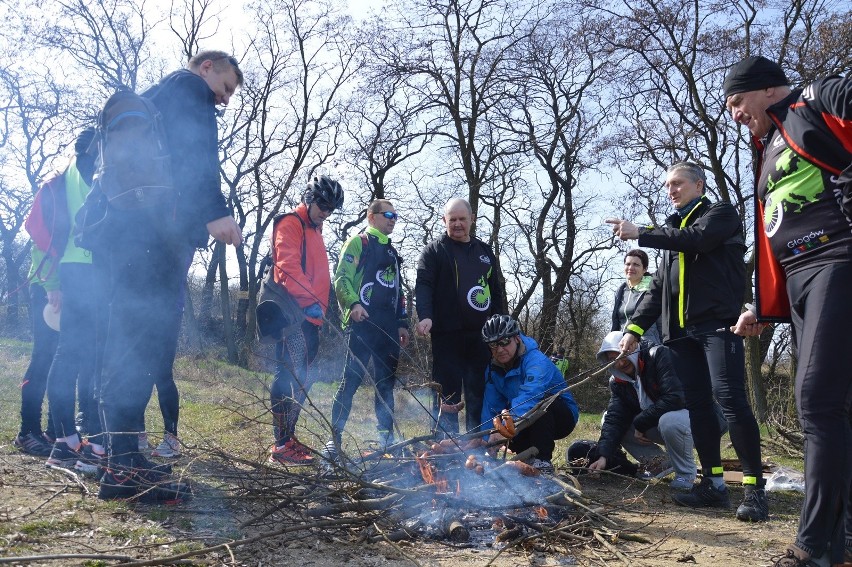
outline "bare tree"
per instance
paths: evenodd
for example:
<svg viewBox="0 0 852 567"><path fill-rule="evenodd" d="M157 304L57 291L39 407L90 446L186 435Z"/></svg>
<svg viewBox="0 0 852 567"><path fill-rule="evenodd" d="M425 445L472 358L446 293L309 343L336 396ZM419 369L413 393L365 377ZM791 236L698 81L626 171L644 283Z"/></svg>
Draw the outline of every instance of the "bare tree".
<svg viewBox="0 0 852 567"><path fill-rule="evenodd" d="M597 43L595 29L608 29L610 24L567 9L556 14L514 47L507 78L511 86L511 95L504 98L501 105L502 127L510 131L517 141L519 149L532 156L537 167L542 172L524 193L536 197L527 199L513 199L504 213L514 220L526 245L524 257L532 257L532 279L519 283L520 297L515 308L516 313L540 290L541 296L538 335L541 347L546 351L553 345L560 305L572 279L588 269L600 253L612 247L612 237L596 225L587 225L599 195L596 187L581 191L581 177L599 166L600 156L594 149L603 126L609 123L609 110L598 103L604 82L599 79L608 72L607 54ZM571 330L578 336L589 330L573 326ZM587 323L584 319L572 317L571 323Z"/></svg>
<svg viewBox="0 0 852 567"><path fill-rule="evenodd" d="M107 94L122 88L137 89L139 73L148 55L148 37L153 25L148 18L155 10L147 6L145 1L123 0L58 0L59 17L42 32L41 39L44 45L61 51L73 58L84 72L94 73L98 80L86 82L91 87L101 86Z"/></svg>
<svg viewBox="0 0 852 567"><path fill-rule="evenodd" d="M20 243L24 223L41 180L53 167L58 167L57 158L71 139L71 126L63 119L62 110L65 94L47 69L42 77L31 70L20 70L7 67L0 69L0 94L2 98L0 136L3 151L0 166L0 238L5 275L3 295L7 297L6 324L13 329L17 324L21 297L26 297L26 286L19 276L29 256L30 246Z"/></svg>
<svg viewBox="0 0 852 567"><path fill-rule="evenodd" d="M409 159L421 153L432 137L429 133L428 110L414 97L410 97L404 81L399 78L384 78L381 68L367 73L361 84L346 104L343 125L351 144L344 154L344 159L363 175L368 192L357 191L353 197L358 200L355 209L356 216L343 225L344 235L351 228L362 223L366 217L366 206L375 199L390 198L388 177L389 173Z"/></svg>
<svg viewBox="0 0 852 567"><path fill-rule="evenodd" d="M303 0L289 0L256 7L255 20L258 30L249 52L244 59L247 81L234 103L236 115L226 128L222 142L224 155L223 178L228 189L229 201L247 237L246 245L237 251L241 296L238 302L236 320L244 338L240 359L247 360L247 349L253 340L255 298L260 279L259 260L270 244L264 238L277 215L301 202L308 179L320 171L328 171L335 165L332 161L338 150L338 129L340 113L336 105L343 89L358 71L357 46L345 33L350 22L328 3Z"/></svg>
<svg viewBox="0 0 852 567"><path fill-rule="evenodd" d="M187 61L199 51L202 43L214 37L220 27L222 11L216 8L215 0L182 0L173 4L169 17L169 27L180 43L182 48L182 53Z"/></svg>
<svg viewBox="0 0 852 567"><path fill-rule="evenodd" d="M500 166L499 157L509 150L500 138L501 130L490 128L487 119L494 106L506 93L503 74L503 65L509 49L522 40L530 28L529 22L535 19L533 10L505 0L425 0L399 4L395 20L389 23L384 33L375 33L374 38L382 44L371 49L393 76L405 79L423 105L438 113L442 123L434 129L441 147L455 157L460 180L467 189L474 216L479 217L480 196L482 189L497 180L495 169ZM492 231L489 240L495 245L496 235Z"/></svg>

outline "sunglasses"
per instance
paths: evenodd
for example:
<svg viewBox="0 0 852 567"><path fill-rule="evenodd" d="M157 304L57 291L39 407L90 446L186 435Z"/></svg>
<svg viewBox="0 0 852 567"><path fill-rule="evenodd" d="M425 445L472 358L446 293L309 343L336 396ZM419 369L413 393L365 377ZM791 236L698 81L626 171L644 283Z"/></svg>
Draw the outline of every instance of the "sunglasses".
<svg viewBox="0 0 852 567"><path fill-rule="evenodd" d="M234 68L239 69L239 64L237 60L232 56L222 56L212 59L212 61L214 61L227 60L229 64L233 66Z"/></svg>
<svg viewBox="0 0 852 567"><path fill-rule="evenodd" d="M492 342L488 343L488 345L491 350L495 350L499 348L508 346L512 341L512 337L508 337Z"/></svg>
<svg viewBox="0 0 852 567"><path fill-rule="evenodd" d="M326 203L318 202L316 202L317 207L323 212L329 213L335 210L335 208Z"/></svg>
<svg viewBox="0 0 852 567"><path fill-rule="evenodd" d="M383 211L385 212L377 213L373 213L378 215L380 215L379 214L385 218L391 220L397 220L399 217L397 213L396 212L388 211Z"/></svg>

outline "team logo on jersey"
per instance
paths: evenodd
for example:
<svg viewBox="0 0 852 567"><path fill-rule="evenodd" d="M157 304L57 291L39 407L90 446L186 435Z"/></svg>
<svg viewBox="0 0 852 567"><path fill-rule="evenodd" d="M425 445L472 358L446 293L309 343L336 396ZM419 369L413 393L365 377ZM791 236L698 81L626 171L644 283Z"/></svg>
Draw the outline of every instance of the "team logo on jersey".
<svg viewBox="0 0 852 567"><path fill-rule="evenodd" d="M361 287L359 294L360 301L365 307L370 305L370 301L373 285L374 287L374 282L369 282Z"/></svg>
<svg viewBox="0 0 852 567"><path fill-rule="evenodd" d="M817 168L801 158L790 149L786 148L780 154L776 163L776 169L769 174L766 185L767 189L764 212L764 227L766 235L771 237L779 230L785 214L799 214L807 204L817 202L824 189L821 174Z"/></svg>
<svg viewBox="0 0 852 567"><path fill-rule="evenodd" d="M481 255L480 257L480 261L485 264L489 265L492 263L491 262L490 258L486 255Z"/></svg>
<svg viewBox="0 0 852 567"><path fill-rule="evenodd" d="M387 288L393 288L395 284L396 278L396 272L392 265L390 265L382 270L378 270L376 273L376 281L383 286Z"/></svg>
<svg viewBox="0 0 852 567"><path fill-rule="evenodd" d="M348 253L344 255L344 261L348 263L353 263L354 261L354 256L351 254Z"/></svg>
<svg viewBox="0 0 852 567"><path fill-rule="evenodd" d="M478 311L486 311L490 307L491 299L490 290L484 276L478 280L478 284L469 290L466 295L468 303L472 308Z"/></svg>

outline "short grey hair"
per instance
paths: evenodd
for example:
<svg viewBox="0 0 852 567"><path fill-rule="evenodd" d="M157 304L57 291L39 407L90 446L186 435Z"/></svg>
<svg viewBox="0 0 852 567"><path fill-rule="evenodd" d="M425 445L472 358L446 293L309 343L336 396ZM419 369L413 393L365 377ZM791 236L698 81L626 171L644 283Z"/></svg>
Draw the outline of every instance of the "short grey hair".
<svg viewBox="0 0 852 567"><path fill-rule="evenodd" d="M670 166L667 170L667 174L674 173L672 172L683 170L693 182L702 181L706 187L706 177L703 169L697 164L690 162L679 162Z"/></svg>

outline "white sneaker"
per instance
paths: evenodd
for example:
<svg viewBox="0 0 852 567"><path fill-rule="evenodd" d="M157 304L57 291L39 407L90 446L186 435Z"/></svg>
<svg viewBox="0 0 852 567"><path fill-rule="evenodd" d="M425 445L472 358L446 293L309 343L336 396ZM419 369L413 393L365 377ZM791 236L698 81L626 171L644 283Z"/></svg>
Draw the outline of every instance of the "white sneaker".
<svg viewBox="0 0 852 567"><path fill-rule="evenodd" d="M138 435L138 449L140 452L149 450L150 448L147 432L140 432Z"/></svg>
<svg viewBox="0 0 852 567"><path fill-rule="evenodd" d="M159 457L176 457L180 456L180 450L181 446L178 438L174 435L169 433L165 433L163 441L152 451L152 456Z"/></svg>

